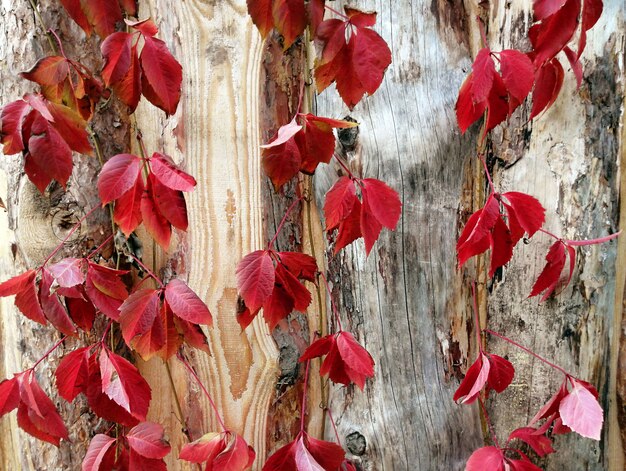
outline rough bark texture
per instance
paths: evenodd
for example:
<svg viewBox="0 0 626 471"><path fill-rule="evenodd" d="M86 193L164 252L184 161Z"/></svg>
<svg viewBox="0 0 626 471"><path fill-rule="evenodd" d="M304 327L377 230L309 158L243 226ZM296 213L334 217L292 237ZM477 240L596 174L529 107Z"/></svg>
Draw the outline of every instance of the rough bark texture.
<svg viewBox="0 0 626 471"><path fill-rule="evenodd" d="M4 280L25 270L40 265L85 213L99 203L94 183L100 164L95 157L74 155L74 173L65 190L54 182L42 196L22 172L23 162L21 155L2 156L0 163L0 197L6 206L0 217L0 279ZM90 413L81 397L70 405L56 395L53 376L54 369L60 358L78 344L79 340L70 340L37 368L37 378L56 404L68 427L71 441L62 443L59 449L34 439L17 428L15 414L9 414L0 421L0 468L21 470L78 469L92 435L106 429L107 425ZM0 6L0 95L3 104L20 98L23 94L35 91L36 85L19 77L18 73L30 69L39 58L51 54L51 49L28 1L2 1ZM45 327L28 320L16 310L11 299L3 298L0 302L0 377L4 378L28 368L60 337L51 327ZM43 0L39 2L46 27L55 29L63 40L66 54L96 71L101 68L99 45L95 38L85 40L83 33L67 16L57 1ZM124 151L128 139L124 108L112 104L102 110L92 124L103 143L104 152L108 155ZM95 212L70 239L58 257L82 254L101 243L110 233L108 213L103 210Z"/></svg>

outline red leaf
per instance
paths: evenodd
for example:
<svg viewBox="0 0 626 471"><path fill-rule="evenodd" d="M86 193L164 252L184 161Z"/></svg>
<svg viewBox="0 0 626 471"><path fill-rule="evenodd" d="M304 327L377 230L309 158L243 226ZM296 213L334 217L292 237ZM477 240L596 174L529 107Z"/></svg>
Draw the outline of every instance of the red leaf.
<svg viewBox="0 0 626 471"><path fill-rule="evenodd" d="M509 102L508 92L501 77L495 74L492 87L487 102L487 116L485 128L485 133L493 129L507 118L512 111L512 106Z"/></svg>
<svg viewBox="0 0 626 471"><path fill-rule="evenodd" d="M362 204L356 199L352 211L340 224L338 230L337 238L335 242L335 246L334 253L337 254L342 249L360 237L362 238L361 223Z"/></svg>
<svg viewBox="0 0 626 471"><path fill-rule="evenodd" d="M58 297L56 293L51 292L51 288L54 280L48 270L44 268L42 271L42 276L39 288L39 297L42 309L46 317L57 330L67 335L75 335L77 331L68 314Z"/></svg>
<svg viewBox="0 0 626 471"><path fill-rule="evenodd" d="M274 329L278 323L292 312L294 308L294 298L281 283L277 280L270 296L263 305L263 316L270 330Z"/></svg>
<svg viewBox="0 0 626 471"><path fill-rule="evenodd" d="M148 18L143 20L137 21L133 21L125 20L126 24L130 26L136 30L141 32L144 35L151 37L155 36L158 32L158 28L152 19Z"/></svg>
<svg viewBox="0 0 626 471"><path fill-rule="evenodd" d="M276 284L280 284L286 291L293 300L293 309L303 312L307 309L310 304L312 299L311 294L301 282L281 264L277 264L275 272L275 280Z"/></svg>
<svg viewBox="0 0 626 471"><path fill-rule="evenodd" d="M309 452L324 470L333 471L337 470L344 460L345 456L344 450L338 445L327 441L319 440L305 433L304 435L305 439L304 442Z"/></svg>
<svg viewBox="0 0 626 471"><path fill-rule="evenodd" d="M123 21L122 13L119 5L117 1L107 0L80 0L82 11L94 30L101 38L105 38L115 32L116 23Z"/></svg>
<svg viewBox="0 0 626 471"><path fill-rule="evenodd" d="M101 51L104 58L104 66L102 72L102 77L107 86L120 82L127 74L131 65L131 51L134 35L123 32L117 32L107 37L101 44Z"/></svg>
<svg viewBox="0 0 626 471"><path fill-rule="evenodd" d="M192 191L196 185L196 180L190 175L189 175L177 167L173 162L169 156L159 153L154 153L150 160L150 168L153 175L164 185L174 190L187 191Z"/></svg>
<svg viewBox="0 0 626 471"><path fill-rule="evenodd" d="M565 265L566 258L565 245L559 240L554 243L550 248L546 257L547 263L535 283L529 296L532 297L544 293L540 301L541 302L545 301L555 290L559 281L561 273Z"/></svg>
<svg viewBox="0 0 626 471"><path fill-rule="evenodd" d="M152 459L144 457L135 451L131 448L129 455L129 464L128 469L135 470L165 471L167 471L167 467L165 463L162 459Z"/></svg>
<svg viewBox="0 0 626 471"><path fill-rule="evenodd" d="M100 172L98 179L98 189L100 198L103 206L112 201L118 199L131 190L139 178L143 162L139 157L131 154L119 154L114 156L105 163Z"/></svg>
<svg viewBox="0 0 626 471"><path fill-rule="evenodd" d="M457 121L462 133L465 133L468 128L475 122L482 117L487 105L486 101L475 103L471 92L474 79L473 74L470 73L463 83L459 91L459 95L455 106Z"/></svg>
<svg viewBox="0 0 626 471"><path fill-rule="evenodd" d="M533 34L534 62L536 66L540 66L555 57L567 44L572 37L578 26L578 19L581 9L580 0L567 0L564 6L553 15L545 19L538 25L536 33Z"/></svg>
<svg viewBox="0 0 626 471"><path fill-rule="evenodd" d="M158 210L161 215L175 227L186 232L188 225L188 218L186 204L182 191L171 189L161 183L154 175L150 175L150 184L152 191L152 197L156 204Z"/></svg>
<svg viewBox="0 0 626 471"><path fill-rule="evenodd" d="M63 398L69 402L73 401L79 393L86 391L87 383L89 375L88 367L89 353L90 347L84 347L73 351L64 357L58 366L55 372L56 382L59 393Z"/></svg>
<svg viewBox="0 0 626 471"><path fill-rule="evenodd" d="M259 146L263 149L269 149L273 147L277 147L289 141L297 134L303 129L303 126L297 124L295 116L290 123L287 124L280 127L274 139L270 143Z"/></svg>
<svg viewBox="0 0 626 471"><path fill-rule="evenodd" d="M116 439L103 434L98 434L93 437L82 463L81 471L99 471L104 458L111 447L116 441Z"/></svg>
<svg viewBox="0 0 626 471"><path fill-rule="evenodd" d="M167 312L168 310L167 303L162 303L151 327L143 334L134 337L131 341L131 347L141 356L144 361L148 361L155 355L163 350L167 341L174 342L175 338L169 339L170 332L166 332ZM174 353L179 348L182 343L178 332L173 326L173 321L170 319L171 328L173 328L174 336L177 340ZM168 359L167 352L162 353ZM171 310L169 314L171 318Z"/></svg>
<svg viewBox="0 0 626 471"><path fill-rule="evenodd" d="M177 279L172 279L165 288L165 299L176 316L194 324L212 325L212 317L206 304L183 282Z"/></svg>
<svg viewBox="0 0 626 471"><path fill-rule="evenodd" d="M523 427L515 430L509 435L508 441L516 438L521 440L528 444L541 458L555 451L552 445L552 440L548 437L536 429L531 427Z"/></svg>
<svg viewBox="0 0 626 471"><path fill-rule="evenodd" d="M29 270L0 284L0 297L15 295L14 304L26 317L34 321L45 325L47 322L39 301L38 292L36 284L36 270Z"/></svg>
<svg viewBox="0 0 626 471"><path fill-rule="evenodd" d="M171 448L169 444L164 438L164 428L159 424L148 422L143 422L133 428L127 433L126 437L132 450L147 458L156 459L162 459L170 452Z"/></svg>
<svg viewBox="0 0 626 471"><path fill-rule="evenodd" d="M374 217L383 226L394 231L400 217L402 204L399 198L398 193L383 182L376 179L369 178L360 180L364 208L366 204Z"/></svg>
<svg viewBox="0 0 626 471"><path fill-rule="evenodd" d="M511 260L513 253L513 246L514 246L511 232L501 217L498 217L494 226L489 235L489 241L491 249L491 256L489 273L489 277L492 277L497 269L505 265Z"/></svg>
<svg viewBox="0 0 626 471"><path fill-rule="evenodd" d="M565 379L561 385L559 389L550 399L538 412L529 423L530 426L542 419L547 418L556 414L558 417L558 411L561 400L568 394L567 387L567 379Z"/></svg>
<svg viewBox="0 0 626 471"><path fill-rule="evenodd" d="M453 400L457 402L459 401L463 404L471 404L477 399L479 394L487 382L490 374L490 363L488 357L481 353L480 354L476 361L471 365L459 387L454 395Z"/></svg>
<svg viewBox="0 0 626 471"><path fill-rule="evenodd" d="M309 174L313 174L320 163L329 163L334 153L336 143L332 128L348 128L358 126L358 123L318 117L312 114L302 115L304 126L304 150L301 157L301 164L300 171Z"/></svg>
<svg viewBox="0 0 626 471"><path fill-rule="evenodd" d="M490 195L484 207L473 214L468 220L457 242L457 251L459 262L459 266L463 266L466 261L473 256L483 253L489 248L489 235L500 215L499 204L494 196Z"/></svg>
<svg viewBox="0 0 626 471"><path fill-rule="evenodd" d="M89 37L92 31L92 27L90 23L82 9L81 0L59 0L72 19L86 32Z"/></svg>
<svg viewBox="0 0 626 471"><path fill-rule="evenodd" d="M486 100L490 93L496 72L495 69L495 64L491 55L491 50L487 47L483 47L478 53L472 66L472 70L473 78L471 86L471 93L475 104Z"/></svg>
<svg viewBox="0 0 626 471"><path fill-rule="evenodd" d="M18 412L18 421L21 427L34 436L54 444L58 447L60 439L68 439L68 433L66 428L53 403L41 388L35 378L32 370L27 370L18 378L21 404L23 404L27 410L23 410L21 414ZM42 434L37 434L37 431L42 432ZM23 417L20 422L20 414Z"/></svg>
<svg viewBox="0 0 626 471"><path fill-rule="evenodd" d="M82 268L83 259L73 258L65 258L59 262L48 267L49 272L50 272L60 286L69 288L83 283L85 279L85 275Z"/></svg>
<svg viewBox="0 0 626 471"><path fill-rule="evenodd" d="M334 19L323 21L318 27L316 40L322 44L322 53L315 66L315 74L317 89L320 93L329 86L332 82L336 82L337 90L345 103L351 110L361 99L365 93L372 95L379 87L382 82L385 70L391 63L391 52L385 41L375 32L368 28L376 15L366 15L354 9L346 9L346 13L351 17L346 21ZM361 21L366 17L368 21Z"/></svg>
<svg viewBox="0 0 626 471"><path fill-rule="evenodd" d="M246 255L238 264L236 270L237 283L241 296L251 312L257 312L270 296L274 288L275 276L274 266L268 251L259 250Z"/></svg>
<svg viewBox="0 0 626 471"><path fill-rule="evenodd" d="M272 12L272 6L273 0L247 0L248 13L250 14L253 22L257 27L262 37L265 38L274 26L274 20Z"/></svg>
<svg viewBox="0 0 626 471"><path fill-rule="evenodd" d="M504 456L502 452L499 448L492 446L481 448L473 452L466 464L465 471L505 471L504 460Z"/></svg>
<svg viewBox="0 0 626 471"><path fill-rule="evenodd" d="M99 310L112 319L117 321L119 318L119 308L124 300L129 296L125 286L120 277L127 272L115 270L100 266L90 261L87 272L86 291L89 298Z"/></svg>
<svg viewBox="0 0 626 471"><path fill-rule="evenodd" d="M523 102L532 89L534 82L534 68L531 60L527 55L519 51L511 49L500 51L500 65L503 82L510 95L520 102Z"/></svg>
<svg viewBox="0 0 626 471"><path fill-rule="evenodd" d="M564 73L561 63L556 59L545 63L535 72L535 84L533 92L533 102L530 119L532 119L551 106L555 101L559 94L563 83Z"/></svg>
<svg viewBox="0 0 626 471"><path fill-rule="evenodd" d="M151 398L151 390L149 385L141 375L135 366L123 358L113 353L103 350L100 355L100 365L102 380L102 390L107 396L137 419L141 421L145 421Z"/></svg>
<svg viewBox="0 0 626 471"><path fill-rule="evenodd" d="M325 12L325 0L311 0L308 4L308 16L310 29L312 37L316 36L318 26L320 25L323 19Z"/></svg>
<svg viewBox="0 0 626 471"><path fill-rule="evenodd" d="M296 176L300 170L302 163L302 152L301 145L304 145L303 134L300 133L282 145L267 147L262 150L262 163L264 171L271 180L276 190L277 191L286 183Z"/></svg>
<svg viewBox="0 0 626 471"><path fill-rule="evenodd" d="M566 0L533 0L533 11L535 20L542 20L550 16L555 13L560 9L561 9L566 2Z"/></svg>
<svg viewBox="0 0 626 471"><path fill-rule="evenodd" d="M512 364L507 360L495 354L491 354L487 357L490 364L490 368L487 383L489 387L499 393L503 392L511 383L514 377L515 370Z"/></svg>
<svg viewBox="0 0 626 471"><path fill-rule="evenodd" d="M324 468L315 460L311 454L307 449L304 443L304 437L301 436L294 444L294 451L296 467L297 471L324 471Z"/></svg>
<svg viewBox="0 0 626 471"><path fill-rule="evenodd" d="M89 377L86 394L89 406L96 415L106 420L114 422L130 427L134 426L141 420L145 420L145 418L138 418L132 415L118 404L109 398L102 390L102 380L98 358L98 353L93 353L89 359Z"/></svg>
<svg viewBox="0 0 626 471"><path fill-rule="evenodd" d="M179 459L195 463L207 462L207 469L214 471L244 471L250 469L254 461L256 455L251 446L250 448L243 438L229 431L219 433L208 433L191 443L184 445L180 453Z"/></svg>
<svg viewBox="0 0 626 471"><path fill-rule="evenodd" d="M209 355L211 355L211 353L206 336L202 330L198 325L190 323L180 318L173 316L173 322L177 329L183 337L185 342L192 347L204 351Z"/></svg>
<svg viewBox="0 0 626 471"><path fill-rule="evenodd" d="M92 302L88 301L85 293L79 297L65 297L65 302L69 315L72 320L78 327L87 332L91 330L96 316L96 309ZM84 292L84 291L81 285L80 291Z"/></svg>
<svg viewBox="0 0 626 471"><path fill-rule="evenodd" d="M359 202L356 196L356 188L354 183L349 177L341 177L327 193L324 206L324 214L326 221L326 230L330 232L339 226L340 223L350 215L354 207L355 201Z"/></svg>
<svg viewBox="0 0 626 471"><path fill-rule="evenodd" d="M18 407L19 399L19 392L18 377L13 377L15 378L5 380L0 383L0 417Z"/></svg>
<svg viewBox="0 0 626 471"><path fill-rule="evenodd" d="M91 155L93 150L88 138L86 130L86 121L76 112L70 108L56 103L48 102L48 109L53 118L52 125L67 145L74 151L83 154Z"/></svg>
<svg viewBox="0 0 626 471"><path fill-rule="evenodd" d="M164 42L156 38L152 38L147 36L143 36L145 41L140 58L142 73L143 94L149 101L170 115L175 113L180 99L182 80L182 67L171 54Z"/></svg>
<svg viewBox="0 0 626 471"><path fill-rule="evenodd" d="M25 100L18 100L3 106L0 115L0 142L4 145L3 152L6 155L11 155L22 151L25 146L22 135L22 127L25 117L33 110Z"/></svg>
<svg viewBox="0 0 626 471"><path fill-rule="evenodd" d="M539 201L535 198L526 194L518 192L508 192L500 195L507 199L515 214L516 219L530 238L542 227L545 221L545 210ZM510 210L507 206L507 211L510 212Z"/></svg>
<svg viewBox="0 0 626 471"><path fill-rule="evenodd" d="M138 178L134 186L119 198L116 201L114 213L114 220L127 238L138 226L142 222L141 203L145 188L142 178Z"/></svg>
<svg viewBox="0 0 626 471"><path fill-rule="evenodd" d="M34 120L30 131L31 135L27 145L29 153L26 155L25 170L30 179L43 194L50 181L55 180L65 187L72 172L73 165L71 149L52 125L41 116L37 116Z"/></svg>
<svg viewBox="0 0 626 471"><path fill-rule="evenodd" d="M288 49L299 36L303 33L307 23L306 12L303 0L273 0L272 14L274 21L274 25L284 39L284 50Z"/></svg>
<svg viewBox="0 0 626 471"><path fill-rule="evenodd" d="M131 294L120 307L120 325L124 339L129 346L134 337L146 333L152 326L157 315L160 293L158 290L148 289L140 289Z"/></svg>
<svg viewBox="0 0 626 471"><path fill-rule="evenodd" d="M596 398L592 392L580 382L572 378L569 378L574 388L560 401L559 410L563 425L567 426L577 433L584 437L600 441L601 437L603 420L603 411Z"/></svg>
<svg viewBox="0 0 626 471"><path fill-rule="evenodd" d="M164 251L168 250L170 243L172 231L170 223L160 212L155 202L156 193L153 188L151 180L148 180L147 190L143 193L140 206L141 210L141 214L144 226L149 233L158 244L162 247Z"/></svg>
<svg viewBox="0 0 626 471"><path fill-rule="evenodd" d="M48 56L40 59L37 62L29 71L20 73L21 76L26 79L37 83L43 87L57 85L64 81L68 76L70 69L69 61L65 57L59 56Z"/></svg>
<svg viewBox="0 0 626 471"><path fill-rule="evenodd" d="M577 88L581 87L583 76L583 70L582 65L577 54L573 50L566 46L564 49L565 54L568 59L577 82Z"/></svg>
<svg viewBox="0 0 626 471"><path fill-rule="evenodd" d="M290 272L297 278L315 282L318 269L316 260L310 255L298 252L279 252L278 255L280 261L286 268Z"/></svg>

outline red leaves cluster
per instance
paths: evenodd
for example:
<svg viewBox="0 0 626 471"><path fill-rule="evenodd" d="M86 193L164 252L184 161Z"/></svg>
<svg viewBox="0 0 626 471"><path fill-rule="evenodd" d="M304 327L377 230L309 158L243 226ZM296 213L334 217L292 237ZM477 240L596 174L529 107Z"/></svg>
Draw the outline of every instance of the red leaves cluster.
<svg viewBox="0 0 626 471"><path fill-rule="evenodd" d="M33 370L30 369L16 375L11 379L0 382L0 417L16 408L18 409L17 418L19 427L36 438L59 446L60 439L68 440L68 432L53 403L38 384Z"/></svg>
<svg viewBox="0 0 626 471"><path fill-rule="evenodd" d="M503 392L511 383L514 377L515 370L512 364L507 360L495 354L487 354L481 351L477 359L468 370L463 380L454 395L453 399L464 404L472 404L478 397L485 385L499 393Z"/></svg>
<svg viewBox="0 0 626 471"><path fill-rule="evenodd" d="M470 258L491 249L491 260L489 276L493 276L496 270L509 262L513 254L513 248L521 240L525 233L530 237L540 229L545 221L545 210L537 199L527 194L516 192L508 192L503 194L491 193L484 207L470 216L457 242L457 251L460 267ZM506 222L501 212L501 206L506 214Z"/></svg>
<svg viewBox="0 0 626 471"><path fill-rule="evenodd" d="M505 456L504 450L494 446L479 448L472 454L466 464L465 471L483 471L487 470L492 471L541 471L541 468L533 464L528 457L518 450L510 449L519 455L521 459L512 459Z"/></svg>
<svg viewBox="0 0 626 471"><path fill-rule="evenodd" d="M156 289L140 289L131 294L120 307L120 315L119 319L123 337L128 345L135 349L145 360L157 355L166 360L176 353L183 341L194 347L210 353L206 337L199 324L212 326L212 316L205 303L182 281L174 278L167 286Z"/></svg>
<svg viewBox="0 0 626 471"><path fill-rule="evenodd" d="M24 169L28 177L43 194L50 181L55 180L65 187L73 169L72 151L84 154L92 154L92 148L85 130L86 124L82 116L72 109L61 104L52 102L39 95L25 95L23 99L5 105L0 112L0 141L4 146L3 153L9 155L21 152L25 158Z"/></svg>
<svg viewBox="0 0 626 471"><path fill-rule="evenodd" d="M300 172L308 174L313 174L320 163L329 163L334 153L335 147L335 137L333 133L333 128L349 128L357 126L357 123L320 117L310 114L298 113L290 123L281 127L275 137L270 143L261 146L262 150L262 162L265 172L269 176L277 191Z"/></svg>
<svg viewBox="0 0 626 471"><path fill-rule="evenodd" d="M115 32L117 26L121 24L123 19L123 12L134 17L137 13L137 0L60 0L62 4L72 19L89 35L94 31L101 37L104 38Z"/></svg>
<svg viewBox="0 0 626 471"><path fill-rule="evenodd" d="M320 370L320 376L328 375L333 382L348 385L354 382L362 391L367 378L374 376L374 361L369 353L356 341L350 332L340 331L339 333L320 338L311 344L298 361L302 362L326 355Z"/></svg>
<svg viewBox="0 0 626 471"><path fill-rule="evenodd" d="M345 453L341 447L333 443L315 439L304 432L300 432L296 439L278 450L269 458L263 467L263 471L283 471L287 470L304 471L337 471L344 461Z"/></svg>
<svg viewBox="0 0 626 471"><path fill-rule="evenodd" d="M163 459L171 450L169 443L165 440L163 427L157 423L143 422L132 428L122 437L115 438L102 434L97 434L92 440L82 463L82 471L107 471L113 469L147 470L154 471L165 471L167 467Z"/></svg>
<svg viewBox="0 0 626 471"><path fill-rule="evenodd" d="M132 427L146 419L151 398L151 391L150 387L135 366L122 357L111 352L103 343L100 348L91 353L92 347L85 347L75 350L64 357L55 373L59 394L69 402L73 401L78 394L83 393L86 397L89 405L93 412L104 419Z"/></svg>
<svg viewBox="0 0 626 471"><path fill-rule="evenodd" d="M106 62L102 74L105 84L113 89L121 100L134 111L142 94L153 104L170 115L175 113L180 99L182 80L182 67L172 55L164 42L154 37L159 31L151 19L127 23L136 30L132 33L117 32L110 35L101 45L101 50ZM140 53L140 38L143 43Z"/></svg>
<svg viewBox="0 0 626 471"><path fill-rule="evenodd" d="M341 177L327 193L324 208L324 213L326 221L326 232L331 233L336 229L338 229L334 252L336 253L360 237L364 238L366 253L369 254L384 227L394 231L400 217L402 204L396 191L387 186L384 182L372 178L361 179ZM361 199L357 196L357 188L360 192Z"/></svg>
<svg viewBox="0 0 626 471"><path fill-rule="evenodd" d="M236 270L238 288L245 305L243 313L239 315L238 320L242 328L246 328L252 321L258 312L263 308L263 315L270 329L274 328L280 320L286 318L294 309L303 312L307 309L311 301L311 295L309 291L300 280L315 281L315 276L317 272L317 264L314 258L305 254L294 252L277 252L271 249L254 251L244 257L238 264Z"/></svg>
<svg viewBox="0 0 626 471"><path fill-rule="evenodd" d="M217 471L245 471L251 468L256 456L254 449L248 445L242 437L230 431L226 431L221 433L208 433L191 443L184 445L180 453L180 459L194 463L206 463L206 470Z"/></svg>
<svg viewBox="0 0 626 471"><path fill-rule="evenodd" d="M40 85L42 95L49 101L68 107L81 116L83 120L89 121L94 113L96 105L103 94L103 85L86 67L79 63L62 56L48 56L39 60L30 71L21 73L21 76Z"/></svg>
<svg viewBox="0 0 626 471"><path fill-rule="evenodd" d="M376 22L376 13L363 12L353 8L345 7L346 20L332 19L323 21L317 29L316 40L322 51L320 56L315 63L315 79L318 92L325 90L331 83L335 82L338 92L347 106L351 109L361 100L366 93L372 95L379 87L382 82L385 71L390 64L392 59L391 52L386 42L371 28Z"/></svg>
<svg viewBox="0 0 626 471"><path fill-rule="evenodd" d="M284 48L288 49L310 24L313 34L323 18L325 0L311 0L305 5L304 0L247 0L248 11L254 23L264 39L274 28L283 36Z"/></svg>
<svg viewBox="0 0 626 471"><path fill-rule="evenodd" d="M554 1L548 0L537 0L533 2L535 23L530 29L528 34L533 50L526 54L516 50L507 50L499 52L499 73L493 60L494 54L487 46L480 50L473 64L471 74L467 77L460 90L456 107L458 123L463 133L487 111L484 132L489 131L507 118L525 99L532 90L533 96L531 120L554 103L562 87L564 75L563 67L557 57L560 52L564 52L572 68L579 87L582 81L582 68L580 57L586 45L586 32L596 24L603 9L602 0L585 0L581 7L581 0ZM573 51L568 45L579 29L579 16L581 19L577 52Z"/></svg>
<svg viewBox="0 0 626 471"><path fill-rule="evenodd" d="M150 234L166 251L169 246L173 226L183 231L187 229L188 223L186 203L182 191L192 191L196 184L195 179L178 168L169 156L156 152L147 160L131 154L118 154L106 162L101 171L98 180L99 195L103 205L115 200L114 221L128 237L142 221ZM143 170L147 175L146 180L142 175Z"/></svg>
<svg viewBox="0 0 626 471"><path fill-rule="evenodd" d="M120 278L125 272L101 266L87 259L67 258L51 266L25 272L0 284L0 297L15 295L15 304L22 313L31 320L45 325L47 319L58 330L67 335L75 335L76 325L87 332L91 329L97 310L117 321L119 315L118 308L128 295L124 284Z"/></svg>

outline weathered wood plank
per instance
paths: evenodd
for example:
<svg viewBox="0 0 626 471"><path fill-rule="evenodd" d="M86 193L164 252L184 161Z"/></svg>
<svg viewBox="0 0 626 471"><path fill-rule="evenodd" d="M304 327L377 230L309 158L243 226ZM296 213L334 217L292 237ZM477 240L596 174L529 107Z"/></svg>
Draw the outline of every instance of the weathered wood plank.
<svg viewBox="0 0 626 471"><path fill-rule="evenodd" d="M352 245L330 262L330 279L345 322L376 359L376 375L363 392L350 388L333 388L330 402L344 446L364 470L462 469L469 452L481 443L477 410L454 405L452 396L458 382L449 378L455 374L455 364L467 357L468 336L463 315L466 300L458 291L462 285L455 271L455 235L457 231L457 211L464 173L464 161L471 156L472 138L461 138L456 126L454 104L459 86L469 65L468 36L462 4L457 2L359 1L359 8L378 11L377 30L390 45L394 59L380 89L350 112L331 89L318 97L319 113L325 116L342 117L348 114L361 123L359 140L355 147L340 150L359 175L383 179L399 192L403 203L403 215L395 233L385 231L367 260L361 242ZM336 179L337 169L333 168L316 178L317 194L322 195ZM454 328L454 319L462 319Z"/></svg>

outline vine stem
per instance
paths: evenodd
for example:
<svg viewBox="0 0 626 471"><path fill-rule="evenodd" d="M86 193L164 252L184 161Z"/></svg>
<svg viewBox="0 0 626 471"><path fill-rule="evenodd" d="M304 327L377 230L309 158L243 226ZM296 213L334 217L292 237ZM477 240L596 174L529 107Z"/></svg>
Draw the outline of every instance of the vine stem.
<svg viewBox="0 0 626 471"><path fill-rule="evenodd" d="M112 233L110 236L106 238L104 242L103 242L94 250L89 254L88 259L92 257L101 251L107 243L108 243L113 239L114 235Z"/></svg>
<svg viewBox="0 0 626 471"><path fill-rule="evenodd" d="M103 344L105 344L105 339L109 331L112 327L113 323L113 320L109 320L109 321L105 329L100 342Z"/></svg>
<svg viewBox="0 0 626 471"><path fill-rule="evenodd" d="M531 355L538 359L549 366L561 372L566 376L571 376L568 372L561 367L553 363L524 346L503 335L489 329L484 329L483 332L493 335L513 345Z"/></svg>
<svg viewBox="0 0 626 471"><path fill-rule="evenodd" d="M339 329L339 331L343 331L343 330L339 314L335 303L334 302L332 295L326 276L322 273L320 271L320 277L321 277L323 281L330 298L331 304L332 309L338 325Z"/></svg>
<svg viewBox="0 0 626 471"><path fill-rule="evenodd" d="M338 444L342 444L339 436L337 427L331 412L330 408L326 408L326 411L328 415L330 421Z"/></svg>
<svg viewBox="0 0 626 471"><path fill-rule="evenodd" d="M177 357L184 365L193 377L200 387L209 401L212 408L223 431L229 431L225 424L214 401L213 401L212 397L196 373L192 367L184 357L179 353Z"/></svg>
<svg viewBox="0 0 626 471"><path fill-rule="evenodd" d="M62 43L60 38L56 32L52 29L48 29L47 33L53 35L57 42L59 47L59 50L62 56L66 59L67 59L67 57L64 51Z"/></svg>
<svg viewBox="0 0 626 471"><path fill-rule="evenodd" d="M543 233L557 240L561 240L562 239L551 232L546 230L540 227L538 231Z"/></svg>
<svg viewBox="0 0 626 471"><path fill-rule="evenodd" d="M66 340L68 336L66 335L65 335L58 341L34 364L29 370L33 370L52 353Z"/></svg>
<svg viewBox="0 0 626 471"><path fill-rule="evenodd" d="M164 363L171 389L174 397L174 401L176 406L177 411L179 415L178 419L184 427L184 432L190 442L193 441L190 430L184 417L180 400L174 383L172 374L171 369L167 360Z"/></svg>
<svg viewBox="0 0 626 471"><path fill-rule="evenodd" d="M333 156L337 161L340 165L347 173L352 180L357 180L357 179L353 173L349 168L345 162L343 160L338 154L334 153Z"/></svg>
<svg viewBox="0 0 626 471"><path fill-rule="evenodd" d="M274 236L268 244L268 249L271 249L274 244L286 221L289 215L293 210L297 204L303 200L303 196L300 196L290 205L275 232Z"/></svg>
<svg viewBox="0 0 626 471"><path fill-rule="evenodd" d="M142 261L133 254L129 253L130 257L134 259L147 274L157 282L160 288L164 288L164 285L160 278L155 275L153 271L149 269L146 265L142 263Z"/></svg>
<svg viewBox="0 0 626 471"><path fill-rule="evenodd" d="M61 249L64 245L74 233L82 224L83 222L97 210L99 209L99 206L95 206L82 217L75 225L68 234L61 242L45 260L41 266L43 268Z"/></svg>
<svg viewBox="0 0 626 471"><path fill-rule="evenodd" d="M300 425L300 433L304 433L305 431L304 425L306 412L307 393L308 387L308 382L309 376L311 359L307 360L305 373L304 384L304 388L302 400L301 418Z"/></svg>
<svg viewBox="0 0 626 471"><path fill-rule="evenodd" d="M474 281L472 284L472 292L474 317L476 333L477 343L480 355L483 353L481 333L483 332L480 326L480 322L479 318L477 301L476 288L476 284Z"/></svg>
<svg viewBox="0 0 626 471"><path fill-rule="evenodd" d="M495 187L492 180L490 173L487 166L486 161L483 154L479 154L479 158L481 161L483 165L490 188L492 193L496 193Z"/></svg>
<svg viewBox="0 0 626 471"><path fill-rule="evenodd" d="M491 436L494 443L497 448L500 448L500 446L488 413L484 403L481 397L479 396L478 395L478 400L480 405Z"/></svg>
<svg viewBox="0 0 626 471"><path fill-rule="evenodd" d="M34 0L29 0L29 2L39 23L45 34L52 51L53 51L55 55L58 53L56 46L53 41L49 33L50 29L47 26L44 21Z"/></svg>
<svg viewBox="0 0 626 471"><path fill-rule="evenodd" d="M346 15L331 7L327 5L324 5L327 10L339 16L344 19L349 20L350 18Z"/></svg>

